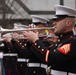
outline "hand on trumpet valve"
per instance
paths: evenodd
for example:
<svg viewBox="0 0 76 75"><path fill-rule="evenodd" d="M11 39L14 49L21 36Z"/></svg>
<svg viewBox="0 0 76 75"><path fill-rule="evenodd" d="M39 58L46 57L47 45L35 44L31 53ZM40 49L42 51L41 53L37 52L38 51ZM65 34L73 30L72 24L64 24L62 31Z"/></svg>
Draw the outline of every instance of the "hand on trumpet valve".
<svg viewBox="0 0 76 75"><path fill-rule="evenodd" d="M25 39L27 39L29 41L34 42L39 39L38 34L38 32L28 31L27 33L27 31L21 34L24 35Z"/></svg>
<svg viewBox="0 0 76 75"><path fill-rule="evenodd" d="M12 34L12 38L16 38L14 39L18 38L19 34L17 32L13 32Z"/></svg>

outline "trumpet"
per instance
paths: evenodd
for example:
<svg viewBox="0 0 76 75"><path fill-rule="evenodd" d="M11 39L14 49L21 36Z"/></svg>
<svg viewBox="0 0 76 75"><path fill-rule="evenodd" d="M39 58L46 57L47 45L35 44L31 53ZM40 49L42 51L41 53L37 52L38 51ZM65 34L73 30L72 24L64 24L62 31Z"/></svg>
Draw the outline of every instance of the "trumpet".
<svg viewBox="0 0 76 75"><path fill-rule="evenodd" d="M24 38L24 36L22 35L18 35L20 36L14 37L12 36L12 32L17 32L28 31L41 30L45 30L46 29L51 30L49 29L54 29L54 27L43 27L39 28L34 28L22 29L16 29L18 30L12 29L6 29L0 28L0 41L4 41L3 40L1 37L2 33L6 33L4 34L9 33L11 34L8 36L4 36L7 38L13 38L17 39ZM39 35L39 37L43 37L48 35Z"/></svg>
<svg viewBox="0 0 76 75"><path fill-rule="evenodd" d="M0 33L6 33L17 32L25 31L29 31L33 30L31 31L38 30L43 30L48 29L46 30L54 29L54 27L42 27L40 28L33 28L21 29L16 29L18 30L12 29L6 29L0 30Z"/></svg>

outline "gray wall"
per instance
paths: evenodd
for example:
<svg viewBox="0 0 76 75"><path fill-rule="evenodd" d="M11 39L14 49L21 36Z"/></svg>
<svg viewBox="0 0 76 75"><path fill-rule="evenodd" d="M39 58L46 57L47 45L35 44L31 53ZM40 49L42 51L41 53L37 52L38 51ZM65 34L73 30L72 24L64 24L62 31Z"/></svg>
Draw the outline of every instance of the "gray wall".
<svg viewBox="0 0 76 75"><path fill-rule="evenodd" d="M11 12L8 10L6 10L10 12L10 13L6 15L6 18L11 19L9 18L14 19L31 19L31 16L29 15L39 15L47 18L51 18L54 14L54 5L60 4L65 5L71 7L75 9L76 7L76 0L6 0L6 4L10 9L11 10L13 11ZM0 15L0 19L2 16L3 15Z"/></svg>

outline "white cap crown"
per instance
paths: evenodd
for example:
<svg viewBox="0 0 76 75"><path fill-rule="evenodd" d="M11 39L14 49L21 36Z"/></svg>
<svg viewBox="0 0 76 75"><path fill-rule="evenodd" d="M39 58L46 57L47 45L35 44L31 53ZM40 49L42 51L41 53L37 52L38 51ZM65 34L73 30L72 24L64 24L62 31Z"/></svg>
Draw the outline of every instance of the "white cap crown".
<svg viewBox="0 0 76 75"><path fill-rule="evenodd" d="M31 15L32 19L32 22L34 22L37 23L35 22L47 23L49 20L45 18L39 16L33 15Z"/></svg>
<svg viewBox="0 0 76 75"><path fill-rule="evenodd" d="M76 10L66 6L60 5L55 5L55 9L56 13L55 15L65 15L72 16L76 16Z"/></svg>

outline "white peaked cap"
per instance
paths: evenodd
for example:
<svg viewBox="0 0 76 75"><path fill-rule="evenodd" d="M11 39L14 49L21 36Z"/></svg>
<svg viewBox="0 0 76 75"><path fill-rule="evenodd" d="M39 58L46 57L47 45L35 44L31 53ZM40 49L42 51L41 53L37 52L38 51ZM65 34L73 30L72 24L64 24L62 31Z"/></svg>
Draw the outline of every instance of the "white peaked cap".
<svg viewBox="0 0 76 75"><path fill-rule="evenodd" d="M72 8L66 6L60 5L55 5L55 9L56 13L55 15L65 15L72 16L76 16L76 10Z"/></svg>
<svg viewBox="0 0 76 75"><path fill-rule="evenodd" d="M14 23L14 28L17 29L24 29L28 26L22 24L18 24Z"/></svg>
<svg viewBox="0 0 76 75"><path fill-rule="evenodd" d="M37 23L35 22L47 23L49 20L43 17L42 17L35 15L31 15L32 19L32 22Z"/></svg>
<svg viewBox="0 0 76 75"><path fill-rule="evenodd" d="M57 16L53 16L55 17L51 17L51 20L54 20L58 18Z"/></svg>

